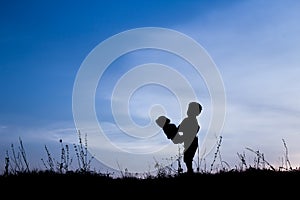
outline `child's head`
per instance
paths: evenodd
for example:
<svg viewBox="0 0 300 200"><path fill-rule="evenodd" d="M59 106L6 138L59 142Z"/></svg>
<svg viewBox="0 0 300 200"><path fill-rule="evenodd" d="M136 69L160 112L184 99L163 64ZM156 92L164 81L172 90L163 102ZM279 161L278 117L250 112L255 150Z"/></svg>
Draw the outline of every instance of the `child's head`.
<svg viewBox="0 0 300 200"><path fill-rule="evenodd" d="M161 127L162 128L165 126L163 125L170 123L170 119L168 119L168 118L164 116L161 116L157 118L156 121L157 125Z"/></svg>
<svg viewBox="0 0 300 200"><path fill-rule="evenodd" d="M200 104L196 102L190 102L188 107L187 114L189 116L195 116L195 117L199 115L201 113L202 109L202 108L201 104Z"/></svg>

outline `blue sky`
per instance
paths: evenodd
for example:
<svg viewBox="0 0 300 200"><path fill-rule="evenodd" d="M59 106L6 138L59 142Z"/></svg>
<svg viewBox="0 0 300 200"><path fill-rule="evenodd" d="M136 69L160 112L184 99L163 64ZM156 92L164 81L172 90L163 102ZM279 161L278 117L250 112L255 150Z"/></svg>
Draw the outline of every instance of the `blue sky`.
<svg viewBox="0 0 300 200"><path fill-rule="evenodd" d="M284 155L282 139L287 142L291 162L295 166L300 165L300 150L297 142L300 138L300 126L299 122L300 112L298 75L300 75L300 46L299 1L293 1L174 1L157 1L43 1L16 1L2 2L0 8L0 93L0 167L4 165L5 150L10 149L10 143L18 143L18 137L22 137L33 167L42 167L40 159L45 157L44 145L48 145L53 152L58 151L60 138L67 143L76 143L77 139L72 110L72 95L74 82L78 71L85 58L99 43L116 34L131 29L143 27L159 27L173 29L187 35L204 47L218 68L223 80L226 94L226 117L222 133L223 139L221 151L223 158L233 167L238 161L237 152L246 152L251 163L253 155L244 149L248 147L264 152L267 159L276 166L281 165L281 159ZM97 116L107 135L113 142L127 149L139 146L136 142L120 135L120 131L115 125L111 109L111 97L114 86L123 75L135 66L147 63L160 63L171 66L191 82L206 111L198 118L201 124L200 139L208 128L212 109L209 98L209 93L202 78L196 74L186 63L179 58L161 51L143 50L124 55L117 60L105 71L97 89L96 104ZM177 125L181 119L178 107L178 103L168 90L153 85L139 89L132 97L128 105L133 119L139 126L151 122L148 113L152 105L161 104L165 106L166 111ZM161 133L154 140L141 143L142 147L159 148L168 142ZM102 148L104 156L114 159L114 150ZM139 168L139 164L126 160L118 161L123 167L135 165ZM153 158L149 154L146 161L153 165ZM176 155L177 152L170 151L166 157ZM210 163L212 154L206 160ZM92 146L97 144L90 141Z"/></svg>

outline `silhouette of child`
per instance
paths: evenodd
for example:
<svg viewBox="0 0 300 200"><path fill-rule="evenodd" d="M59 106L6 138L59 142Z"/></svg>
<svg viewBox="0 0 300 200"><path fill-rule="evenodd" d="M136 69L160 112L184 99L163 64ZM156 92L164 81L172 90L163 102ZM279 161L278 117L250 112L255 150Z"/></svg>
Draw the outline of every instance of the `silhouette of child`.
<svg viewBox="0 0 300 200"><path fill-rule="evenodd" d="M164 132L168 139L171 139L174 144L178 144L183 142L181 135L178 134L178 129L176 125L172 123L170 123L170 119L164 116L161 116L156 119L156 121L157 125L162 128Z"/></svg>
<svg viewBox="0 0 300 200"><path fill-rule="evenodd" d="M196 117L200 114L202 110L202 106L199 103L195 102L190 102L188 108L187 113L187 117L182 121L178 127L178 133L182 132L182 138L184 142L184 153L183 158L187 168L187 172L189 173L193 173L193 168L192 166L193 158L195 154L198 147L198 139L197 134L200 128Z"/></svg>

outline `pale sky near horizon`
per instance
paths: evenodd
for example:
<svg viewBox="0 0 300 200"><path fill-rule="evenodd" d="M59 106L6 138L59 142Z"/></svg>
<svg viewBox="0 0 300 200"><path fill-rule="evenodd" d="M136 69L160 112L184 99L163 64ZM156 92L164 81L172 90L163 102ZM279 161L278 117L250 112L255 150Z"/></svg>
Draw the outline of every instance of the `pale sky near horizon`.
<svg viewBox="0 0 300 200"><path fill-rule="evenodd" d="M287 144L290 162L295 167L300 166L300 148L298 144L300 140L300 85L298 81L300 74L300 12L300 3L295 0L282 1L278 0L272 1L247 0L241 1L173 1L140 1L131 0L127 1L12 1L0 3L0 73L0 173L4 167L5 150L10 150L11 143L18 145L18 137L22 138L32 167L42 167L41 158L46 158L45 145L55 154L59 155L59 139L68 144L77 143L77 135L72 112L72 93L76 76L83 62L92 50L103 41L121 32L142 27L160 27L178 31L197 41L206 51L217 67L224 83L226 99L226 115L222 134L222 142L220 150L222 157L232 168L240 164L237 154L245 152L248 164L253 164L254 154L245 148L257 149L264 154L266 160L276 166L281 166L284 155L283 138ZM153 159L148 150L160 148L169 142L161 132L154 138L140 143L124 135L115 122L114 114L121 118L126 113L118 112L114 113L111 109L113 89L117 82L134 67L148 63L160 63L169 66L189 81L204 109L198 119L202 129L198 134L201 141L209 125L212 108L209 93L204 80L184 61L178 57L165 52L146 49L130 53L122 56L108 67L98 85L95 98L95 105L98 119L106 136L116 145L129 151L135 148L148 153L146 157L140 160L133 157L115 161L123 168L138 169L142 161L153 168ZM171 91L156 85L148 85L140 88L128 100L128 109L132 119L137 125L144 126L152 122L151 107L160 103L174 123L178 124L182 119L177 101ZM114 150L88 137L88 144L99 147L103 154L101 158L114 160ZM176 155L176 145L174 149L162 157L170 157ZM132 81L147 78L148 73L138 77L132 77ZM205 161L210 164L214 155L212 151ZM157 78L173 79L157 72ZM181 83L176 81L171 87L180 89ZM101 171L106 169L101 165Z"/></svg>

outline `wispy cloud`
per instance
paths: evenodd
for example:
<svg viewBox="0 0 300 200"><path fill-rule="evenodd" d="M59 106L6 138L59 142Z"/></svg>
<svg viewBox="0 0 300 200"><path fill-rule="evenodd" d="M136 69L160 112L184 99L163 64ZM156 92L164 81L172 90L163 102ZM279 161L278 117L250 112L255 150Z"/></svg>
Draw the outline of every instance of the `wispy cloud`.
<svg viewBox="0 0 300 200"><path fill-rule="evenodd" d="M248 147L261 150L271 162L279 164L279 158L283 152L282 139L287 140L291 161L295 164L300 164L300 150L297 142L300 138L300 127L299 123L300 111L300 85L298 80L300 73L300 37L299 14L300 3L293 1L241 1L226 7L219 7L189 21L172 27L187 34L196 40L205 48L216 64L221 74L225 85L227 102L226 109L226 118L222 134L224 136L221 151L223 158L234 165L237 159L236 153L243 151ZM156 85L142 87L133 93L130 99L124 99L120 96L111 97L114 87L118 80L132 68L145 63L158 63L166 65L173 69L190 83L204 109L199 119L201 126L199 134L202 140L209 126L212 109L210 97L205 81L190 64L175 55L161 51L149 50L137 51L123 56L114 62L111 67L107 69L99 83L96 93L96 110L101 128L105 136L98 139L99 129L88 124L89 129L81 131L83 135L87 133L89 146L92 153L98 155L100 161L108 161L104 163L116 167L117 162L130 169L146 169L153 160L153 154L146 152L153 152L157 155L157 159L175 155L177 151L177 145L171 145L170 149L164 147L168 142L161 131L155 124L153 120L158 115L165 114L171 118L177 125L185 114L185 104L180 111L178 102L167 88L173 88L184 102L190 101L188 93L181 81L172 81L173 76L157 72L155 79L170 79L171 84L165 89ZM3 122L0 126L1 142L1 148L7 148L11 142L18 141L19 137L36 144L58 143L60 138L67 143L76 143L78 139L76 128L72 122L65 122L43 126L22 127L17 124L7 124ZM124 110L118 110L117 114L120 118L131 117L132 124L127 123L120 126L115 121L111 108L111 103L119 103L123 101L129 106ZM132 83L138 79L150 80L149 74L145 73L133 78ZM150 124L152 127L151 132L134 128ZM135 132L145 139L134 137L129 134ZM163 105L165 110L155 107L151 110L152 105ZM135 152L140 154L128 154L128 152ZM161 148L162 151L154 152Z"/></svg>
<svg viewBox="0 0 300 200"><path fill-rule="evenodd" d="M188 24L182 24L175 27L189 34L205 47L216 63L221 73L225 85L227 100L225 125L222 133L223 137L222 151L225 159L229 159L233 164L237 159L236 153L244 151L246 146L263 151L273 163L279 164L278 157L282 156L282 138L288 141L290 155L296 163L300 163L299 150L297 146L300 136L299 132L300 128L299 122L300 108L300 87L298 83L300 59L298 55L300 51L299 44L300 27L297 19L300 17L299 10L300 4L294 1L288 1L284 3L280 1L269 2L253 1L249 2L238 2L234 5L223 10L209 13L206 17L196 18Z"/></svg>

